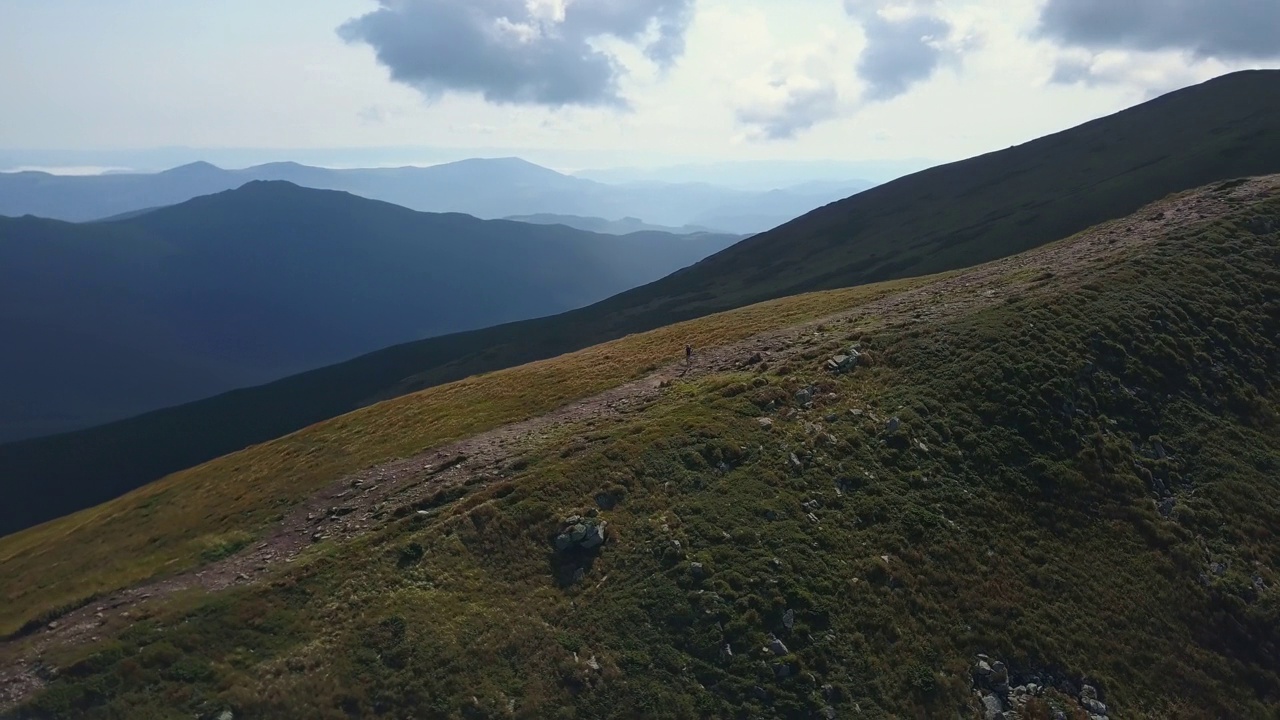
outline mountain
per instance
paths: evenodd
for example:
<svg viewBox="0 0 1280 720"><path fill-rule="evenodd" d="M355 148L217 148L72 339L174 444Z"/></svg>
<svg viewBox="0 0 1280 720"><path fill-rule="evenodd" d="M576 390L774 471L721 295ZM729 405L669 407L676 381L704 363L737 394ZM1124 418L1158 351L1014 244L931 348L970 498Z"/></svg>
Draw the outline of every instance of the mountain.
<svg viewBox="0 0 1280 720"><path fill-rule="evenodd" d="M571 173L576 177L614 184L649 182L666 183L705 183L742 190L762 192L783 187L797 187L813 182L847 185L853 177L871 186L931 167L938 162L916 158L903 160L872 161L806 160L732 160L713 162L695 162L647 168L627 167L583 169Z"/></svg>
<svg viewBox="0 0 1280 720"><path fill-rule="evenodd" d="M702 184L647 183L642 185L611 185L566 175L516 158L470 159L427 167L332 170L287 162L270 163L239 170L225 170L201 161L153 174L117 174L94 176L60 176L39 172L0 173L0 215L19 216L26 214L77 222L114 218L238 187L253 180L285 181L306 187L344 191L422 211L464 213L488 220L517 215L557 214L596 217L637 217L658 225L682 227L701 214L709 213L739 235L768 229L828 202L844 197L848 186L753 192ZM870 184L858 183L858 190Z"/></svg>
<svg viewBox="0 0 1280 720"><path fill-rule="evenodd" d="M716 229L699 226L668 227L648 224L638 218L630 217L614 220L608 220L604 218L549 214L511 216L504 219L535 224L562 225L586 231L608 234L621 235L645 231L678 234L719 233Z"/></svg>
<svg viewBox="0 0 1280 720"><path fill-rule="evenodd" d="M1280 375L1280 175L1210 184L1024 254L945 274L778 299L385 402L180 473L104 505L0 541L0 661L17 718L690 717L1269 718L1280 708ZM703 341L691 368L675 360L686 337Z"/></svg>
<svg viewBox="0 0 1280 720"><path fill-rule="evenodd" d="M769 232L756 235L664 279L565 314L410 343L262 386L84 431L0 447L0 474L18 487L42 488L38 497L11 498L7 528L24 527L36 518L76 509L179 470L381 400L471 376L555 356L634 333L798 293L952 270L1019 252L1071 235L1108 219L1122 217L1163 196L1219 180L1280 171L1280 71L1254 71L1228 75L1030 143L908 176L820 209ZM706 339L691 335L683 340L700 347Z"/></svg>
<svg viewBox="0 0 1280 720"><path fill-rule="evenodd" d="M587 233L566 228L422 213L344 193L307 189L281 181L256 181L239 188L114 222L78 224L36 218L0 219L0 333L9 340L0 349L0 377L8 378L0 403L0 436L12 439L97 424L296 374L398 343L573 309L663 276L737 241L737 236L640 233L620 237ZM213 172L206 168L187 168L190 174Z"/></svg>

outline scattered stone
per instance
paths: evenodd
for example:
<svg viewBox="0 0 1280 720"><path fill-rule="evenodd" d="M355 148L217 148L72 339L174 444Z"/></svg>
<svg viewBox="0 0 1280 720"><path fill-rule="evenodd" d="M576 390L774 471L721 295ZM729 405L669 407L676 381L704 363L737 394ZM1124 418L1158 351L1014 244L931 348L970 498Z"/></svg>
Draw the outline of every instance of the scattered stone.
<svg viewBox="0 0 1280 720"><path fill-rule="evenodd" d="M758 364L762 362L764 358L760 352L754 352L745 362L746 365L754 365Z"/></svg>
<svg viewBox="0 0 1280 720"><path fill-rule="evenodd" d="M1165 497L1157 502L1157 509L1161 516L1165 518L1170 518L1176 505L1176 500L1172 497Z"/></svg>
<svg viewBox="0 0 1280 720"><path fill-rule="evenodd" d="M229 710L225 710L217 716L217 720L234 720L234 713Z"/></svg>
<svg viewBox="0 0 1280 720"><path fill-rule="evenodd" d="M804 469L802 463L795 453L790 453L789 457L789 461L790 465L794 471L798 472Z"/></svg>
<svg viewBox="0 0 1280 720"><path fill-rule="evenodd" d="M426 510L418 510L416 514L421 517L424 517L430 515L430 512Z"/></svg>
<svg viewBox="0 0 1280 720"><path fill-rule="evenodd" d="M920 451L927 453L929 452L929 447L922 441L917 441L917 446Z"/></svg>
<svg viewBox="0 0 1280 720"><path fill-rule="evenodd" d="M330 515L336 517L340 517L348 515L355 512L356 508L349 506L332 507L329 512Z"/></svg>
<svg viewBox="0 0 1280 720"><path fill-rule="evenodd" d="M1097 693L1095 688L1088 684L1081 686L1080 695L1081 700L1088 699L1097 699Z"/></svg>
<svg viewBox="0 0 1280 720"><path fill-rule="evenodd" d="M720 653L722 659L727 659L733 657L733 652L730 644L726 642L721 648Z"/></svg>
<svg viewBox="0 0 1280 720"><path fill-rule="evenodd" d="M761 417L757 419L757 421L760 427L765 430L772 430L774 425L774 421L770 418L765 417Z"/></svg>
<svg viewBox="0 0 1280 720"><path fill-rule="evenodd" d="M985 656L979 656L979 660L974 667L975 674L982 678L988 678L992 673L992 669Z"/></svg>
<svg viewBox="0 0 1280 720"><path fill-rule="evenodd" d="M807 388L799 390L795 395L795 400L797 405L806 408L810 407L812 404L812 391Z"/></svg>
<svg viewBox="0 0 1280 720"><path fill-rule="evenodd" d="M784 627L789 631L794 628L795 620L795 613L793 609L787 609L784 614L782 620Z"/></svg>
<svg viewBox="0 0 1280 720"><path fill-rule="evenodd" d="M812 499L801 504L806 511L812 512L821 509L821 502L816 499Z"/></svg>
<svg viewBox="0 0 1280 720"><path fill-rule="evenodd" d="M593 654L586 662L587 667L594 671L598 672L601 670L601 666Z"/></svg>
<svg viewBox="0 0 1280 720"><path fill-rule="evenodd" d="M51 631L55 630L59 627L59 623L56 621L52 621L47 624L47 629Z"/></svg>
<svg viewBox="0 0 1280 720"><path fill-rule="evenodd" d="M1095 699L1089 698L1081 698L1081 705L1093 715L1097 715L1106 716L1108 711L1106 705Z"/></svg>
<svg viewBox="0 0 1280 720"><path fill-rule="evenodd" d="M819 522L819 519L814 513L810 512L806 516L809 521L815 524Z"/></svg>
<svg viewBox="0 0 1280 720"><path fill-rule="evenodd" d="M311 536L312 542L318 542L324 539L324 535L322 531L317 531Z"/></svg>
<svg viewBox="0 0 1280 720"><path fill-rule="evenodd" d="M767 649L775 655L779 656L783 656L789 653L788 649L783 642L775 637L771 636L768 644Z"/></svg>

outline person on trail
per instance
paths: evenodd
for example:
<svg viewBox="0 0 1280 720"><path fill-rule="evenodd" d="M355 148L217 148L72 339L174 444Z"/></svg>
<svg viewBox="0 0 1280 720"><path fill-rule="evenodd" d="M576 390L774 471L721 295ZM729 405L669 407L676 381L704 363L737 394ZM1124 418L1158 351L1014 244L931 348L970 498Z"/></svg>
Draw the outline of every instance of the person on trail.
<svg viewBox="0 0 1280 720"><path fill-rule="evenodd" d="M693 354L692 346L686 343L685 350L686 365L691 365L692 358Z"/></svg>

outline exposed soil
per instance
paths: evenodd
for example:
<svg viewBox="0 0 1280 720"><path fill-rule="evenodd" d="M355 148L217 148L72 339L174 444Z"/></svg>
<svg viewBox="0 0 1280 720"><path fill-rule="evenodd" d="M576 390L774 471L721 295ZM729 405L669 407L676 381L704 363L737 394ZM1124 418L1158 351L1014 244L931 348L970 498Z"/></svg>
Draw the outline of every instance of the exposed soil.
<svg viewBox="0 0 1280 720"><path fill-rule="evenodd" d="M881 327L943 321L982 305L1003 302L1007 297L1063 287L1062 282L1086 281L1096 267L1177 230L1221 215L1229 209L1228 200L1241 202L1280 194L1280 176L1267 176L1225 189L1204 191L1155 204L1132 217L1098 226L1074 239L995 262L802 325L761 334L728 346L697 349L689 367L681 359L644 377L529 420L507 425L409 458L379 465L334 482L291 510L262 540L237 554L195 570L122 590L71 612L26 637L0 642L0 713L17 705L39 690L54 671L40 659L50 648L91 642L145 615L148 601L193 588L213 592L238 584L254 583L291 562L312 543L344 542L386 522L398 509L418 505L442 489L500 479L526 449L560 430L586 433L594 423L636 412L658 399L670 383L745 367L757 352L769 364L797 360L809 338L836 339L872 321ZM803 362L822 364L827 356Z"/></svg>

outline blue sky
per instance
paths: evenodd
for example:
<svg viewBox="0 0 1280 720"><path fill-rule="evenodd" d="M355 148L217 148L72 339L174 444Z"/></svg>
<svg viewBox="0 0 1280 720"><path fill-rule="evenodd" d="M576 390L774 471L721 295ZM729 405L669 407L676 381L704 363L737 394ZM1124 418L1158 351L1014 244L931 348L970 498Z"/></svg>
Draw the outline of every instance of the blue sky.
<svg viewBox="0 0 1280 720"><path fill-rule="evenodd" d="M0 148L142 148L159 146L236 147L291 148L407 146L533 148L570 166L598 154L603 164L668 162L677 159L957 159L1022 142L1127 107L1150 96L1237 69L1280 65L1280 38L1253 30L1280 27L1275 0L947 0L464 0L5 0L0 6L0 96L5 99Z"/></svg>

